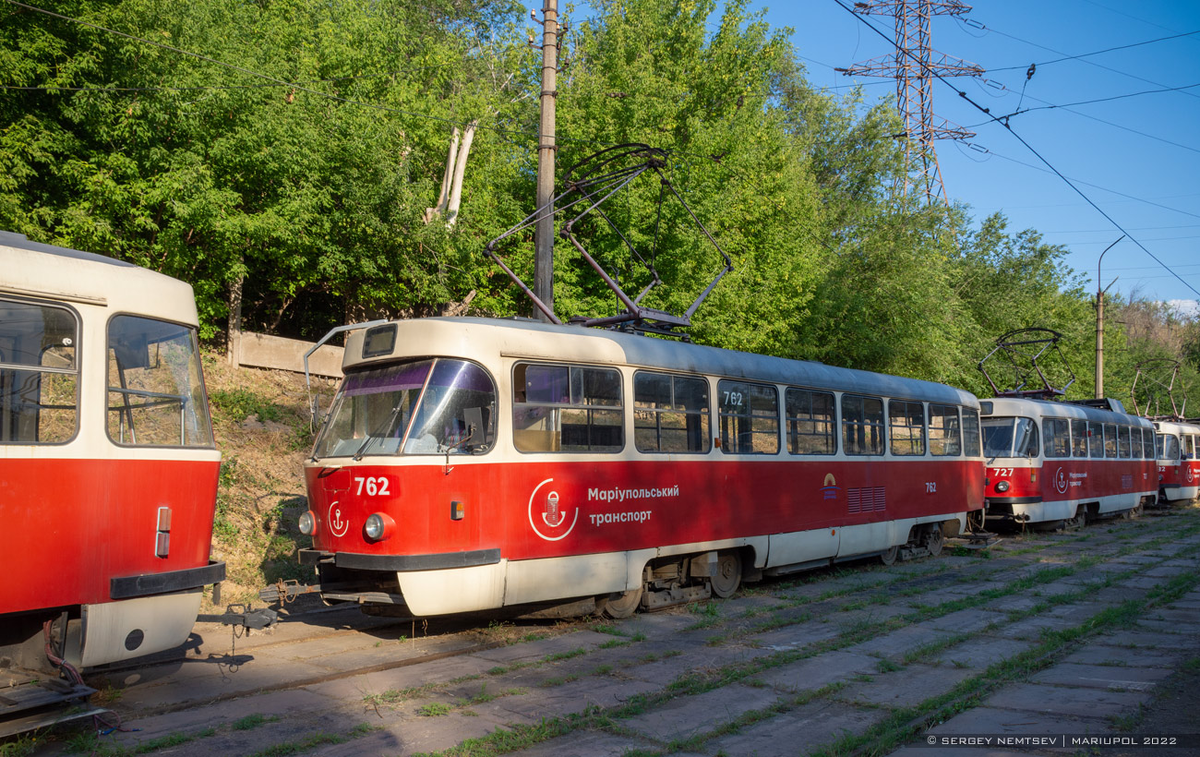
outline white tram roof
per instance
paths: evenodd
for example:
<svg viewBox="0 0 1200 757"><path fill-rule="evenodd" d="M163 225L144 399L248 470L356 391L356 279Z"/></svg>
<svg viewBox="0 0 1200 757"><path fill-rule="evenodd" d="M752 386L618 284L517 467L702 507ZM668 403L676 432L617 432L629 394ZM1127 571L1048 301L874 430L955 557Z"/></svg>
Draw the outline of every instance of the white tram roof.
<svg viewBox="0 0 1200 757"><path fill-rule="evenodd" d="M568 325L562 326L521 319L508 320L460 317L442 317L392 322L398 331L392 353L364 359L362 355L365 329L352 332L347 341L343 364L344 373L365 365L384 363L400 358L434 356L463 357L494 365L497 357L630 366L796 386L979 407L975 395L943 384L827 365L818 362L790 360L620 332Z"/></svg>
<svg viewBox="0 0 1200 757"><path fill-rule="evenodd" d="M191 286L168 276L122 261L100 255L30 241L23 235L0 231L0 293L108 307L110 313L128 313L153 317L195 326L198 318Z"/></svg>
<svg viewBox="0 0 1200 757"><path fill-rule="evenodd" d="M1193 434L1200 435L1200 425L1190 421L1165 421L1155 421L1154 425L1158 433L1178 435L1183 434Z"/></svg>
<svg viewBox="0 0 1200 757"><path fill-rule="evenodd" d="M1050 417L1054 418L1083 419L1101 423L1118 423L1146 427L1153 425L1148 419L1128 413L1119 401L1112 399L1108 400L1118 411L1070 402L1016 397L997 397L981 400L984 416L1020 416L1038 418Z"/></svg>

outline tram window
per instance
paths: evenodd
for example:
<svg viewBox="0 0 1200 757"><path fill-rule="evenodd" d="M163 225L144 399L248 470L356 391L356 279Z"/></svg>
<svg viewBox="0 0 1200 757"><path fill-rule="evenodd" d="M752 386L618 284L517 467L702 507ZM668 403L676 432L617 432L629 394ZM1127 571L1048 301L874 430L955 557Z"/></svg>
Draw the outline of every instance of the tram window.
<svg viewBox="0 0 1200 757"><path fill-rule="evenodd" d="M1142 428L1144 457L1148 459L1157 459L1157 454L1156 445L1157 438L1152 429Z"/></svg>
<svg viewBox="0 0 1200 757"><path fill-rule="evenodd" d="M948 456L961 454L961 434L959 420L958 408L954 406L934 404L930 404L930 449L932 454L936 456Z"/></svg>
<svg viewBox="0 0 1200 757"><path fill-rule="evenodd" d="M47 444L67 442L74 437L77 425L77 406L78 366L76 360L76 345L78 341L78 326L76 316L65 308L0 299L0 444Z"/></svg>
<svg viewBox="0 0 1200 757"><path fill-rule="evenodd" d="M1159 435L1157 449L1159 453L1159 458L1167 460L1180 460L1180 446L1178 437L1168 434L1166 435Z"/></svg>
<svg viewBox="0 0 1200 757"><path fill-rule="evenodd" d="M1075 419L1071 421L1072 441L1072 456L1082 458L1088 457L1088 424L1086 420Z"/></svg>
<svg viewBox="0 0 1200 757"><path fill-rule="evenodd" d="M723 452L734 454L777 454L779 450L779 413L776 387L725 380L718 382L718 401L721 448Z"/></svg>
<svg viewBox="0 0 1200 757"><path fill-rule="evenodd" d="M621 378L618 370L575 366L520 363L514 367L514 403L513 412L514 444L522 452L619 452L624 446L622 411Z"/></svg>
<svg viewBox="0 0 1200 757"><path fill-rule="evenodd" d="M849 395L843 395L841 399L843 448L847 455L883 455L885 448L885 434L883 402L880 398Z"/></svg>
<svg viewBox="0 0 1200 757"><path fill-rule="evenodd" d="M1130 428L1126 426L1120 426L1117 428L1118 434L1118 449L1120 458L1131 458L1132 446L1130 436Z"/></svg>
<svg viewBox="0 0 1200 757"><path fill-rule="evenodd" d="M785 395L785 406L789 453L796 455L836 454L836 447L834 397L832 393L788 388Z"/></svg>
<svg viewBox="0 0 1200 757"><path fill-rule="evenodd" d="M422 391L411 426L405 436L403 451L406 455L431 454L481 454L491 449L495 440L496 389L491 378L478 364L462 360L438 358Z"/></svg>
<svg viewBox="0 0 1200 757"><path fill-rule="evenodd" d="M1196 459L1196 440L1195 436L1189 435L1183 436L1184 442L1184 448L1183 450L1185 459Z"/></svg>
<svg viewBox="0 0 1200 757"><path fill-rule="evenodd" d="M108 435L117 444L140 446L214 446L207 400L201 376L198 342L195 328L138 316L120 315L110 319L108 330Z"/></svg>
<svg viewBox="0 0 1200 757"><path fill-rule="evenodd" d="M1104 457L1109 458L1114 458L1118 457L1118 444L1115 424L1103 424L1104 434Z"/></svg>
<svg viewBox="0 0 1200 757"><path fill-rule="evenodd" d="M889 418L890 447L892 454L903 456L923 455L925 451L924 405L919 402L908 402L896 400L888 400Z"/></svg>
<svg viewBox="0 0 1200 757"><path fill-rule="evenodd" d="M704 379L641 371L634 374L634 423L635 445L639 452L700 453L708 452L711 446L708 383Z"/></svg>
<svg viewBox="0 0 1200 757"><path fill-rule="evenodd" d="M400 450L400 443L412 420L413 411L433 365L433 360L418 360L354 370L346 374L314 446L314 456L318 458L397 454Z"/></svg>
<svg viewBox="0 0 1200 757"><path fill-rule="evenodd" d="M1089 422L1089 453L1091 458L1100 458L1104 457L1104 433L1102 424L1094 422Z"/></svg>
<svg viewBox="0 0 1200 757"><path fill-rule="evenodd" d="M1047 458L1065 458L1071 456L1070 423L1064 419L1048 418L1043 421L1044 447L1044 453Z"/></svg>
<svg viewBox="0 0 1200 757"><path fill-rule="evenodd" d="M977 457L981 455L980 423L979 413L975 409L963 408L962 413L964 436L964 454L969 457Z"/></svg>

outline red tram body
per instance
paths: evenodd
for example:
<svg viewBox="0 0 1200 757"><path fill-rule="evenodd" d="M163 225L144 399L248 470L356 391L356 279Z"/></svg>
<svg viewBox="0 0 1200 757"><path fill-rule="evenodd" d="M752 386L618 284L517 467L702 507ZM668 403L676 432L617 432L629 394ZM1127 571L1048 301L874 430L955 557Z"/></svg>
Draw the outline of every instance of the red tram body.
<svg viewBox="0 0 1200 757"><path fill-rule="evenodd" d="M982 523L983 480L977 399L970 394L944 385L607 331L515 321L437 318L393 323L354 332L347 341L343 380L306 468L310 507L300 523L315 545L300 560L317 566L325 599L398 606L422 616L594 598L612 616L714 593L726 597L741 580L875 554L890 562L902 546L923 544L936 554L944 537L967 529L969 515Z"/></svg>
<svg viewBox="0 0 1200 757"><path fill-rule="evenodd" d="M1105 408L1078 403L1005 397L982 401L984 452L987 463L987 517L989 522L1053 525L1066 522L1082 526L1087 520L1126 513L1154 500L1158 488L1153 427L1149 420L1128 414L1117 400L1104 400Z"/></svg>
<svg viewBox="0 0 1200 757"><path fill-rule="evenodd" d="M61 657L76 667L91 667L172 648L186 640L197 616L203 586L223 579L224 564L209 561L220 454L214 446L198 351L196 310L190 286L163 275L104 257L30 242L20 235L0 233L0 524L0 560L5 578L0 584L0 653L21 669L47 670L46 641L51 635Z"/></svg>
<svg viewBox="0 0 1200 757"><path fill-rule="evenodd" d="M1166 503L1195 500L1200 494L1200 461L1197 457L1197 448L1200 444L1200 426L1193 422L1177 421L1158 421L1154 423L1157 436L1157 467L1160 499Z"/></svg>

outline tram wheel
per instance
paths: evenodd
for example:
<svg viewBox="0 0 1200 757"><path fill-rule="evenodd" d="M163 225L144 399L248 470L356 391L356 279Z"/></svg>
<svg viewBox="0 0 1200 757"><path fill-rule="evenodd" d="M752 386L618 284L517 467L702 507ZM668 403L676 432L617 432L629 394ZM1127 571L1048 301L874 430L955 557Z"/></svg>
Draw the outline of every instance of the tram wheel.
<svg viewBox="0 0 1200 757"><path fill-rule="evenodd" d="M897 560L899 552L899 546L892 546L879 555L880 561L885 566L893 566Z"/></svg>
<svg viewBox="0 0 1200 757"><path fill-rule="evenodd" d="M922 539L922 545L928 552L931 557L936 557L941 553L944 543L944 537L940 525L934 524L929 526Z"/></svg>
<svg viewBox="0 0 1200 757"><path fill-rule="evenodd" d="M1066 528L1071 530L1083 528L1086 525L1087 515L1086 507L1080 506L1077 511L1075 516L1065 522Z"/></svg>
<svg viewBox="0 0 1200 757"><path fill-rule="evenodd" d="M740 556L735 552L729 552L718 555L717 572L710 580L712 592L717 598L727 598L735 593L740 585L742 570Z"/></svg>
<svg viewBox="0 0 1200 757"><path fill-rule="evenodd" d="M626 591L616 596L596 600L597 608L601 614L610 619L623 619L631 617L637 611L643 592L643 587L639 586L634 589Z"/></svg>

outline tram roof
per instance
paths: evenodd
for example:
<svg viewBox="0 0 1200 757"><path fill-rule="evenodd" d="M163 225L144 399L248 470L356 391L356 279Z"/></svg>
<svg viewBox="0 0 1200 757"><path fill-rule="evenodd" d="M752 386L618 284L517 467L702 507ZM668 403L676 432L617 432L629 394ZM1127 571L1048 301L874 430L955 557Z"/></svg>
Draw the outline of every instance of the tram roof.
<svg viewBox="0 0 1200 757"><path fill-rule="evenodd" d="M1122 423L1148 427L1153 425L1149 420L1126 411L1120 403L1115 401L1117 407L1123 408L1120 412L1078 403L1030 398L1006 397L980 399L985 415L1019 415L1076 419L1083 419L1105 423Z"/></svg>
<svg viewBox="0 0 1200 757"><path fill-rule="evenodd" d="M1159 433L1174 434L1200 434L1200 425L1196 422L1190 419L1177 421L1163 420L1154 422L1154 426Z"/></svg>
<svg viewBox="0 0 1200 757"><path fill-rule="evenodd" d="M625 365L763 382L927 401L978 406L974 394L943 384L833 366L817 362L792 360L613 331L573 326L562 326L521 319L512 320L457 317L444 317L392 322L397 326L396 349L388 356L366 359L361 358L364 330L353 332L347 344L343 368L348 371L358 365L382 363L400 356L443 356L472 357L486 363L484 355L600 364Z"/></svg>
<svg viewBox="0 0 1200 757"><path fill-rule="evenodd" d="M88 305L105 306L114 311L160 318L196 326L198 320L191 285L168 276L123 261L87 252L30 241L23 235L0 231L0 292Z"/></svg>

